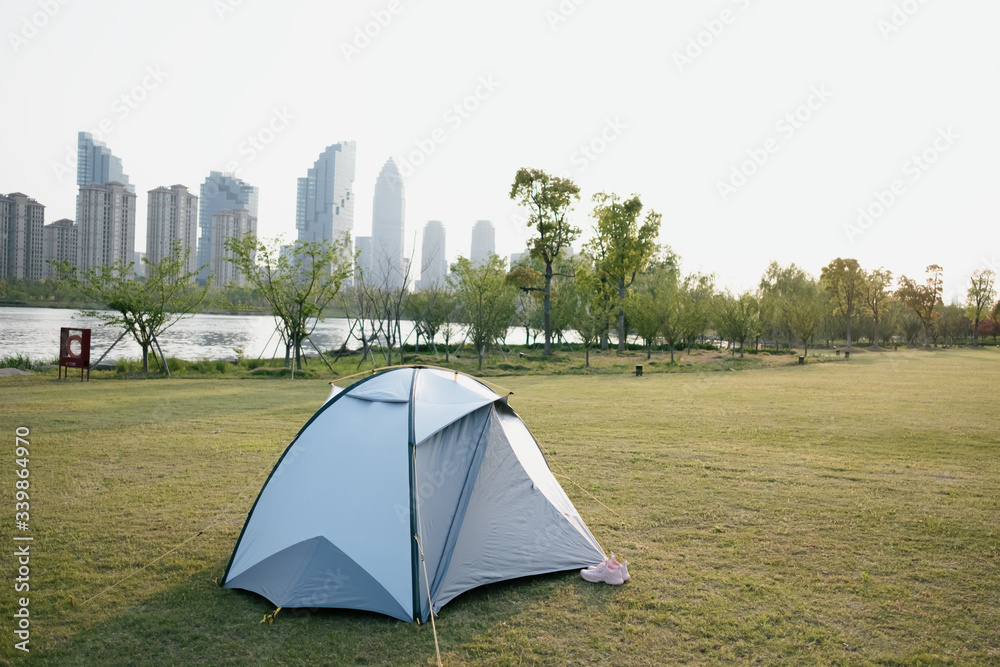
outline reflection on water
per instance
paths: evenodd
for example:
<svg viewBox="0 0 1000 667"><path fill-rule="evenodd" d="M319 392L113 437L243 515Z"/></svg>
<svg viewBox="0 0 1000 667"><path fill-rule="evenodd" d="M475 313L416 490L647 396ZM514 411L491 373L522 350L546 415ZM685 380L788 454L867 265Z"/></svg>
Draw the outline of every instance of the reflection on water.
<svg viewBox="0 0 1000 667"><path fill-rule="evenodd" d="M241 348L246 358L284 356L284 348L275 332L274 317L259 315L227 315L200 314L180 320L157 338L165 356L189 360L235 358L235 348ZM58 356L60 327L92 328L92 361L96 361L121 334L121 330L104 327L99 319L82 317L77 310L63 309L0 307L0 357L17 354L26 355L35 360L53 359ZM310 339L323 351L341 347L349 330L347 319L335 318L319 323ZM138 358L142 350L127 335L105 358L114 361L121 357ZM412 322L403 322L404 337L411 335ZM307 341L303 352L314 353Z"/></svg>

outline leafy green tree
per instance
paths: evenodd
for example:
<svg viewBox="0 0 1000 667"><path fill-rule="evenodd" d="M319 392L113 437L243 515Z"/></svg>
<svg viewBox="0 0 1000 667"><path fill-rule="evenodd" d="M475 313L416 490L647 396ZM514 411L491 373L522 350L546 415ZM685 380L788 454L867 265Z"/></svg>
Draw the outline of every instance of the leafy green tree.
<svg viewBox="0 0 1000 667"><path fill-rule="evenodd" d="M919 284L904 275L900 279L900 284L894 295L905 305L915 313L919 319L923 329L925 347L930 347L931 327L936 316L936 308L942 304L943 284L942 274L944 270L938 265L934 264L927 267L928 276L924 285Z"/></svg>
<svg viewBox="0 0 1000 667"><path fill-rule="evenodd" d="M803 342L804 350L803 356L808 356L808 344L812 341L822 325L825 317L831 311L830 304L830 298L822 285L804 273L796 278L790 283L786 305L786 316L789 328L793 335Z"/></svg>
<svg viewBox="0 0 1000 667"><path fill-rule="evenodd" d="M437 352L435 338L448 321L454 321L458 307L457 298L453 291L443 286L436 285L430 288L418 291L411 294L407 303L407 314L428 343Z"/></svg>
<svg viewBox="0 0 1000 667"><path fill-rule="evenodd" d="M589 353L592 348L598 345L607 333L611 306L613 301L607 293L609 289L608 283L601 279L589 262L583 261L577 269L576 278L572 283L572 292L566 295L566 301L573 304L573 326L581 340L585 351L585 367L589 368Z"/></svg>
<svg viewBox="0 0 1000 667"><path fill-rule="evenodd" d="M714 277L700 274L693 274L686 277L683 285L685 304L681 324L682 330L681 335L687 346L687 354L690 354L691 348L704 333L711 322L714 293Z"/></svg>
<svg viewBox="0 0 1000 667"><path fill-rule="evenodd" d="M759 299L754 293L748 291L735 296L728 292L721 294L717 297L717 321L720 334L728 340L739 344L742 358L746 341L755 339L760 333L761 329ZM731 353L735 356L735 346Z"/></svg>
<svg viewBox="0 0 1000 667"><path fill-rule="evenodd" d="M821 270L821 283L831 296L835 309L835 313L843 317L846 334L846 345L849 349L852 345L851 329L852 321L859 307L863 302L865 279L865 273L856 259L847 259L837 258Z"/></svg>
<svg viewBox="0 0 1000 667"><path fill-rule="evenodd" d="M629 298L627 305L629 320L646 344L647 352L647 359L651 358L651 350L657 338L662 336L670 349L671 363L674 363L674 347L682 336L684 311L686 296L680 281L677 266L671 257L665 261L653 263L636 281L635 288Z"/></svg>
<svg viewBox="0 0 1000 667"><path fill-rule="evenodd" d="M544 265L543 275L544 285L541 289L543 293L543 324L545 339L544 354L552 354L551 343L552 334L551 321L551 288L554 275L553 264L563 250L569 246L580 234L580 230L569 223L568 216L574 204L579 198L579 187L569 179L550 175L541 170L523 168L517 171L509 197L530 210L528 224L538 234L528 241L531 256L542 261Z"/></svg>
<svg viewBox="0 0 1000 667"><path fill-rule="evenodd" d="M512 268L508 275L508 281L518 288L515 316L515 326L525 329L525 346L530 346L540 332L544 333L543 308L543 295L540 286L543 282L542 262L529 255L521 258Z"/></svg>
<svg viewBox="0 0 1000 667"><path fill-rule="evenodd" d="M351 274L353 259L349 251L350 241L346 235L339 240L314 242L297 241L283 250L280 239L261 240L251 233L243 237L227 239L226 246L233 256L230 260L257 290L270 307L286 343L286 364L291 363L290 355L294 355L293 369L302 369L302 345L323 318L323 311L337 295L343 283Z"/></svg>
<svg viewBox="0 0 1000 667"><path fill-rule="evenodd" d="M778 337L785 336L791 349L796 334L792 330L790 319L793 301L804 283L813 280L803 269L793 263L784 268L776 262L772 261L762 278L759 287L763 331L774 336L777 350Z"/></svg>
<svg viewBox="0 0 1000 667"><path fill-rule="evenodd" d="M995 284L995 272L990 269L978 269L972 274L968 291L968 305L966 309L966 316L973 321L972 333L973 337L973 347L977 347L980 322L988 312L991 304L996 297Z"/></svg>
<svg viewBox="0 0 1000 667"><path fill-rule="evenodd" d="M626 343L625 306L628 293L639 273L646 268L658 250L658 239L662 216L651 209L640 226L640 221L643 205L637 194L624 201L614 194L599 193L593 196L595 207L592 214L595 220L594 237L586 248L594 259L597 270L615 290L617 297L617 316L618 352L624 352Z"/></svg>
<svg viewBox="0 0 1000 667"><path fill-rule="evenodd" d="M464 321L469 326L469 337L478 351L478 367L481 371L483 358L487 348L505 336L514 313L515 287L507 279L507 274L504 260L495 254L485 262L475 265L467 258L461 257L452 265L449 280L458 297Z"/></svg>
<svg viewBox="0 0 1000 667"><path fill-rule="evenodd" d="M865 272L861 290L864 306L871 315L874 322L873 344L877 347L880 339L879 326L883 319L887 303L891 298L892 273L884 268L879 268L869 272Z"/></svg>
<svg viewBox="0 0 1000 667"><path fill-rule="evenodd" d="M112 265L93 267L81 275L66 260L56 265L60 281L78 291L87 299L105 306L107 311L83 311L85 315L102 320L106 325L124 329L142 349L143 373L149 373L148 359L151 348L160 335L180 320L201 310L208 290L207 286L197 287L194 283L198 271L187 272L188 252L175 243L170 254L158 262L151 263L144 259L146 277L135 279L134 263L119 262ZM169 373L164 363L163 371Z"/></svg>

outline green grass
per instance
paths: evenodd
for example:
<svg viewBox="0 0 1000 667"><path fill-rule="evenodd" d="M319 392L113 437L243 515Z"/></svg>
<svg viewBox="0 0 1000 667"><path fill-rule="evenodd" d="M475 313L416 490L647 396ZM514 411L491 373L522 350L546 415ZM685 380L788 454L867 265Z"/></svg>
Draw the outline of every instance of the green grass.
<svg viewBox="0 0 1000 667"><path fill-rule="evenodd" d="M620 588L585 583L574 572L535 577L475 589L443 607L437 627L446 664L864 664L903 665L1000 664L1000 404L998 351L949 350L854 354L850 362L779 365L746 372L718 372L717 360L686 373L555 375L559 362L547 362L551 374L510 374L496 381L515 392L510 400L547 453L551 467L604 548L629 559L633 580ZM327 396L326 378L299 380L209 378L79 383L39 376L0 378L0 415L11 444L16 426L31 428L31 661L43 664L430 664L434 654L430 628L370 614L336 610L283 610L272 625L258 623L273 607L259 596L216 587L254 497L282 450ZM14 448L8 446L0 505L9 508L0 540L12 545ZM5 557L0 615L11 620L15 604L13 560ZM9 629L0 648L0 662L16 659Z"/></svg>

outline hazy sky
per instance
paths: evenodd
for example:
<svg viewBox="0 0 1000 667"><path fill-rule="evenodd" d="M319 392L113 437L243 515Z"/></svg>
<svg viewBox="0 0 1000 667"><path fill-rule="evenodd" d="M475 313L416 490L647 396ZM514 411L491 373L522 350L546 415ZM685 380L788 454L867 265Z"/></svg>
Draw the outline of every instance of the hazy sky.
<svg viewBox="0 0 1000 667"><path fill-rule="evenodd" d="M722 286L753 287L771 260L798 264L815 275L834 257L856 257L866 269L882 266L923 280L928 263L945 267L946 298L965 291L968 274L980 267L1000 269L997 184L1000 176L999 5L995 0L839 0L717 0L710 2L612 2L605 0L474 2L451 0L332 2L241 0L179 0L169 3L62 0L7 0L4 13L1 192L25 191L46 205L46 222L75 215L75 149L78 130L95 131L121 160L138 193L137 249L144 251L146 192L160 185L184 184L196 190L210 170L230 170L260 189L259 232L294 239L296 183L328 143L357 140L355 234L369 234L374 183L384 160L393 155L406 175L406 235L409 248L430 218L445 222L449 259L469 252L471 227L478 218L494 221L500 255L522 250L530 233L507 194L517 168L534 167L572 177L583 190L573 221L589 235L594 192L639 193L646 205L663 214L661 240L681 256L684 268L716 273Z"/></svg>

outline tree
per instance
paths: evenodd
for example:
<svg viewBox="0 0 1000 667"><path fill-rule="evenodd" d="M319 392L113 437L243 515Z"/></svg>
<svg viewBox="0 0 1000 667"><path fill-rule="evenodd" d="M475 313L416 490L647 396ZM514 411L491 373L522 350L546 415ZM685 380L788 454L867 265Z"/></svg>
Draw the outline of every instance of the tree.
<svg viewBox="0 0 1000 667"><path fill-rule="evenodd" d="M973 347L978 347L978 332L980 322L988 311L991 303L996 296L996 292L994 288L995 280L995 272L989 269L978 269L972 274L968 291L968 305L966 309L966 316L973 321Z"/></svg>
<svg viewBox="0 0 1000 667"><path fill-rule="evenodd" d="M674 347L682 335L683 314L685 295L679 279L677 268L671 257L665 261L655 263L636 280L636 288L629 298L628 305L629 321L646 343L647 359L651 358L651 347L660 335L670 347L671 363L674 363Z"/></svg>
<svg viewBox="0 0 1000 667"><path fill-rule="evenodd" d="M468 258L462 257L451 267L452 275L448 277L458 296L464 321L469 326L469 335L478 353L478 367L481 371L483 358L487 348L505 336L514 312L515 287L508 282L504 260L495 254L486 261L475 266Z"/></svg>
<svg viewBox="0 0 1000 667"><path fill-rule="evenodd" d="M700 274L693 274L686 278L683 285L685 305L682 317L682 337L687 345L687 354L690 354L691 348L704 333L708 327L712 316L712 306L714 294L714 277Z"/></svg>
<svg viewBox="0 0 1000 667"><path fill-rule="evenodd" d="M66 260L56 264L60 281L77 290L89 301L101 303L110 311L83 311L86 316L96 317L109 326L123 328L142 349L143 373L149 372L148 358L151 348L161 334L178 321L199 311L203 306L208 290L207 285L199 288L193 283L199 271L190 272L186 270L189 251L175 243L170 254L158 262L150 263L144 258L146 276L142 279L134 279L134 263L118 262L112 265L93 267L81 276ZM164 372L168 372L164 359Z"/></svg>
<svg viewBox="0 0 1000 667"><path fill-rule="evenodd" d="M572 305L571 321L585 349L585 368L589 368L589 350L598 345L608 330L608 305L611 301L604 292L608 289L607 281L602 281L593 268L592 264L582 260L576 269L576 279L570 282L571 287L561 297L561 301Z"/></svg>
<svg viewBox="0 0 1000 667"><path fill-rule="evenodd" d="M531 211L527 224L535 229L537 235L529 240L530 255L544 262L544 287L540 288L544 295L543 306L543 322L545 341L544 354L551 355L551 287L554 274L553 263L564 248L568 247L580 234L580 230L570 224L567 218L572 206L579 198L579 188L569 179L550 175L541 170L522 168L517 173L509 194L510 198Z"/></svg>
<svg viewBox="0 0 1000 667"><path fill-rule="evenodd" d="M808 346L822 325L826 316L830 311L830 298L823 286L808 275L803 273L790 286L786 308L786 316L789 329L794 336L803 342L804 350L803 356L808 356Z"/></svg>
<svg viewBox="0 0 1000 667"><path fill-rule="evenodd" d="M281 247L279 238L267 241L260 240L253 233L243 237L226 239L226 247L233 255L230 260L257 290L269 305L286 343L286 364L291 363L290 354L294 355L293 371L302 368L302 343L309 337L323 317L323 311L337 295L343 282L350 276L353 259L348 251L350 240L346 235L338 240L313 242L297 241L290 246Z"/></svg>
<svg viewBox="0 0 1000 667"><path fill-rule="evenodd" d="M735 296L728 292L720 295L717 302L717 320L720 334L729 340L740 344L741 359L744 355L745 341L755 339L761 332L759 299L750 291ZM732 351L733 356L735 352L735 346Z"/></svg>
<svg viewBox="0 0 1000 667"><path fill-rule="evenodd" d="M928 276L924 285L917 284L915 280L909 278L904 275L900 279L900 285L895 294L904 304L918 316L923 328L925 347L930 347L930 330L936 315L935 311L936 307L942 304L943 284L942 275L943 269L935 264L927 267Z"/></svg>
<svg viewBox="0 0 1000 667"><path fill-rule="evenodd" d="M407 313L414 322L417 329L437 354L435 339L446 323L454 319L454 315L457 308L457 299L452 291L442 286L435 286L411 294L407 306Z"/></svg>
<svg viewBox="0 0 1000 667"><path fill-rule="evenodd" d="M821 270L821 282L830 295L835 306L835 312L843 317L846 333L846 345L849 349L852 345L851 328L852 320L859 305L862 300L865 280L865 273L856 259L847 259L837 258Z"/></svg>
<svg viewBox="0 0 1000 667"><path fill-rule="evenodd" d="M533 340L537 340L538 332L544 332L543 309L541 290L537 287L543 282L542 264L540 260L528 256L523 257L512 267L507 280L518 288L517 301L515 315L515 326L524 328L525 334L525 346L532 345Z"/></svg>
<svg viewBox="0 0 1000 667"><path fill-rule="evenodd" d="M626 343L625 304L628 293L634 282L637 274L646 268L658 249L657 239L660 229L661 215L650 209L640 227L639 220L643 207L638 194L623 202L614 194L599 193L593 196L595 207L592 215L595 219L594 237L588 245L588 251L594 259L596 268L617 292L618 328L618 352L624 352Z"/></svg>
<svg viewBox="0 0 1000 667"><path fill-rule="evenodd" d="M877 347L879 343L879 326L884 317L887 302L891 297L890 286L892 282L892 273L883 267L864 273L861 290L863 301L866 308L872 316L874 323L873 343Z"/></svg>

